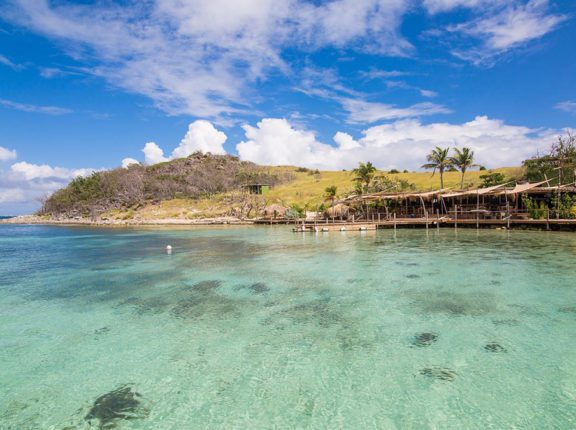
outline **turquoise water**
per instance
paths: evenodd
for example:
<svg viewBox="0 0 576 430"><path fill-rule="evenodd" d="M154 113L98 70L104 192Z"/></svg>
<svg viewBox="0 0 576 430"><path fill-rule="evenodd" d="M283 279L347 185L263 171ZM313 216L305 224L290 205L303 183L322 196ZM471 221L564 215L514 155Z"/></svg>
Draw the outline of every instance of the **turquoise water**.
<svg viewBox="0 0 576 430"><path fill-rule="evenodd" d="M294 234L286 227L248 227L200 229L101 229L31 226L0 226L0 429L60 429L115 428L123 429L260 428L504 429L576 428L576 234L459 230L414 230L305 234ZM171 256L163 250L168 243L175 248Z"/></svg>

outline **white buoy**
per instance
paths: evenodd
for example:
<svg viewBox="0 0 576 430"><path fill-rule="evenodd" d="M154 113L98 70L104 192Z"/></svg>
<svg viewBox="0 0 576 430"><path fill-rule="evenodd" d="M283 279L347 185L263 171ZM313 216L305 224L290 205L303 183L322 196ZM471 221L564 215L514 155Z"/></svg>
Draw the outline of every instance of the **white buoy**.
<svg viewBox="0 0 576 430"><path fill-rule="evenodd" d="M172 252L172 247L171 245L167 245L166 248L166 250L167 254L171 254Z"/></svg>

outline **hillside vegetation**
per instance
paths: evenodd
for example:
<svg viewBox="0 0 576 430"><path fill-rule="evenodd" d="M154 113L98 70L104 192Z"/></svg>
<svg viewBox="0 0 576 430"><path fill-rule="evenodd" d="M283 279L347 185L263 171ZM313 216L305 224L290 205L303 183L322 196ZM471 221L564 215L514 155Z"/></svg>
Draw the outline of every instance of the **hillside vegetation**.
<svg viewBox="0 0 576 430"><path fill-rule="evenodd" d="M259 166L253 163L241 161L235 156L195 153L188 157L150 166L135 165L103 172L97 172L88 177L74 179L68 186L56 192L44 201L40 214L60 218L85 217L122 220L189 219L229 216L248 218L259 216L267 206L276 204L281 206L313 211L320 209L327 204L326 188L336 186L335 199L346 197L355 192L354 173L350 171L321 171L289 166ZM396 173L377 171L376 176L382 180L401 185L403 190L426 191L440 188L439 177L428 172ZM248 195L242 186L251 183L267 183L273 187L266 195ZM446 188L460 188L460 172L444 172L444 183ZM471 171L466 173L465 187L479 186L482 181L479 177L487 171ZM520 177L523 173L522 168L503 168L493 170L510 179Z"/></svg>
<svg viewBox="0 0 576 430"><path fill-rule="evenodd" d="M241 161L236 157L228 155L217 155L194 153L188 157L150 166L132 165L127 168L118 168L110 171L96 172L88 177L77 177L67 186L57 191L45 200L40 213L44 215L67 217L97 217L112 211L135 211L147 206L175 199L195 200L212 198L216 195L241 189L242 185L252 182L264 182L275 186L292 179L290 172L274 172L269 169L250 162Z"/></svg>
<svg viewBox="0 0 576 430"><path fill-rule="evenodd" d="M238 190L195 198L180 197L142 206L137 208L127 208L110 211L103 215L111 219L124 220L186 219L190 220L226 216L235 216L252 217L261 215L264 208L276 204L286 207L296 207L302 210L314 211L330 204L325 196L325 189L334 184L337 188L337 198L342 198L354 193L353 175L351 171L307 171L294 167L268 167L264 170L273 176L289 179L275 185L268 194L260 196L250 196ZM393 174L379 171L378 173L391 178L407 181L414 186L414 190L427 191L439 188L439 177L426 172L417 172ZM459 188L460 175L458 172L448 172L444 174L445 188ZM480 176L488 172L470 171L466 176L466 186L481 186ZM504 174L506 178L510 179L522 176L523 172L522 168L502 168L491 171Z"/></svg>

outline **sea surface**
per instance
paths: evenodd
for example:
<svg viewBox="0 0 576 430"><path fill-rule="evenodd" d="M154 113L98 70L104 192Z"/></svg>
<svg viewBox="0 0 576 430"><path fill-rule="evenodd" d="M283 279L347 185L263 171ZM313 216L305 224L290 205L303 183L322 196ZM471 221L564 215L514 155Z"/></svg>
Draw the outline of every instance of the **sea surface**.
<svg viewBox="0 0 576 430"><path fill-rule="evenodd" d="M368 232L292 233L288 227L266 227L117 229L0 225L0 429L285 429L300 428L323 429L576 429L576 233L456 230L408 230ZM171 255L164 250L169 243L174 248Z"/></svg>

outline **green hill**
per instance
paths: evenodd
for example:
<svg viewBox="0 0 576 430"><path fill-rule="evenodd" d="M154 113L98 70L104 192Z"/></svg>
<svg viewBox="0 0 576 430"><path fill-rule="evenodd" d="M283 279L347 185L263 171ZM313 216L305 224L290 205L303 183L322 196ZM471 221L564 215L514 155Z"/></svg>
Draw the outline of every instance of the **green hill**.
<svg viewBox="0 0 576 430"><path fill-rule="evenodd" d="M317 210L325 201L325 189L330 186L337 186L337 198L349 196L355 190L352 171L321 171L289 166L259 166L253 163L241 161L235 156L195 153L188 157L150 166L137 165L95 173L88 177L74 179L68 186L56 192L45 201L40 214L53 218L85 218L118 220L189 219L229 216L252 218L260 215L267 206L277 204L287 207L296 206L302 209ZM376 172L391 181L404 181L404 185L414 190L431 190L439 188L439 176L426 172L396 173ZM249 195L242 186L251 183L266 183L271 185L271 191L264 195ZM477 186L481 182L479 176L487 172L471 171L466 174L465 187ZM447 172L445 176L445 188L458 187L460 179L459 172ZM518 168L494 169L509 178L521 176L523 171Z"/></svg>
<svg viewBox="0 0 576 430"><path fill-rule="evenodd" d="M244 204L251 205L253 210L248 214L244 212L242 216L253 217L268 205L277 204L287 207L295 205L303 209L316 210L322 203L326 203L324 195L326 187L333 185L338 187L338 199L350 195L354 191L353 174L349 171L303 171L304 169L287 166L280 167L261 167L272 177L290 178L272 187L270 193L260 196L248 196L237 190L213 195L208 197L167 199L157 203L146 205L135 210L127 209L110 211L104 215L113 219L139 219L143 220L164 219L193 219L241 215L240 206ZM426 172L416 172L393 174L378 172L392 178L406 180L415 186L415 190L424 191L439 189L439 176ZM488 171L472 171L466 173L465 182L466 187L477 186L481 184L480 176ZM446 188L459 188L460 180L460 172L446 172L444 179ZM521 168L500 168L489 171L502 173L508 178L522 177L523 172Z"/></svg>

